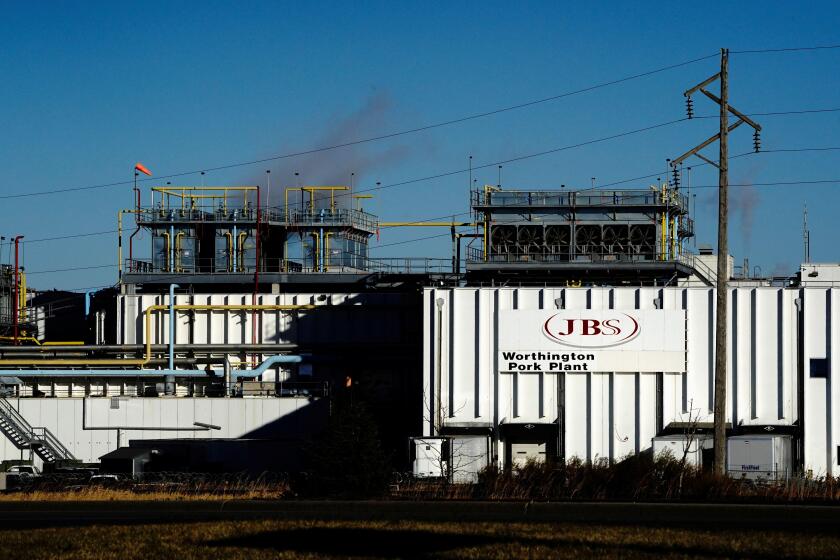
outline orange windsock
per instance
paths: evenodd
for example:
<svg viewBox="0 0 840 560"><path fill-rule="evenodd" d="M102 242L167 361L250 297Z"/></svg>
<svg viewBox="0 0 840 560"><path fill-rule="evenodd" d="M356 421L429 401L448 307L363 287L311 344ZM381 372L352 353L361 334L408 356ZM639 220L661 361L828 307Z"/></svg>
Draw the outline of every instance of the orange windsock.
<svg viewBox="0 0 840 560"><path fill-rule="evenodd" d="M150 176L152 175L151 171L142 164L143 163L137 162L134 168L134 169L143 173L146 175Z"/></svg>

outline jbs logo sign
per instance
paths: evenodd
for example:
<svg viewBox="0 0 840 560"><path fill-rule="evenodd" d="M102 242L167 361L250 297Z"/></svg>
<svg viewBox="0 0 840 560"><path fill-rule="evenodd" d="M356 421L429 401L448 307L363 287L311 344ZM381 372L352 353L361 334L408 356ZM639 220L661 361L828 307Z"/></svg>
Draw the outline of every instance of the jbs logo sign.
<svg viewBox="0 0 840 560"><path fill-rule="evenodd" d="M570 317L566 314L558 313L550 317L544 322L543 331L548 338L557 343L573 347L598 348L605 348L621 345L635 338L640 332L639 322L632 316L626 313L596 314L584 317Z"/></svg>

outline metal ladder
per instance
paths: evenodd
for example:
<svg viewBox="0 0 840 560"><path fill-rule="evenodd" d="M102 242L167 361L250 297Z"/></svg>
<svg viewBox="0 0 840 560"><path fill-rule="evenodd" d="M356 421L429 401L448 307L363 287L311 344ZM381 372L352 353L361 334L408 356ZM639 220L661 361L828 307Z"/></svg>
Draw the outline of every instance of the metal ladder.
<svg viewBox="0 0 840 560"><path fill-rule="evenodd" d="M32 449L45 463L53 463L59 460L76 460L72 454L55 436L51 431L44 427L32 427L20 413L4 398L0 397L0 431L19 449Z"/></svg>

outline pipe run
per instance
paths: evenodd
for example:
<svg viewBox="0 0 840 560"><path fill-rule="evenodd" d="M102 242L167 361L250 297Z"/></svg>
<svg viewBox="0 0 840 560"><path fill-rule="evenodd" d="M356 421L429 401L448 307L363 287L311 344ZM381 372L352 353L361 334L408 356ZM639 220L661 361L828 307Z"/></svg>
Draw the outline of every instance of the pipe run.
<svg viewBox="0 0 840 560"><path fill-rule="evenodd" d="M282 305L260 304L256 305L238 304L220 304L216 305L204 304L156 305L149 305L145 310L145 357L138 359L102 359L98 360L86 359L45 359L41 360L7 359L0 360L0 367L7 366L41 366L46 365L69 366L84 366L95 365L121 367L140 366L148 365L152 358L151 313L167 310L172 311L192 310L223 311L243 311L254 310L277 311L288 311L311 310L319 307L315 305ZM31 350L50 351L50 347L36 346Z"/></svg>
<svg viewBox="0 0 840 560"><path fill-rule="evenodd" d="M206 378L207 374L201 370L177 370L173 369L153 370L87 369L56 369L48 370L42 369L40 370L4 370L7 374L22 378L84 378L88 377L103 378L166 378L170 377L191 378ZM279 364L295 364L302 363L305 358L309 360L309 355L275 355L262 362L258 367L248 370L231 370L229 375L232 379L248 377L259 377L269 368Z"/></svg>

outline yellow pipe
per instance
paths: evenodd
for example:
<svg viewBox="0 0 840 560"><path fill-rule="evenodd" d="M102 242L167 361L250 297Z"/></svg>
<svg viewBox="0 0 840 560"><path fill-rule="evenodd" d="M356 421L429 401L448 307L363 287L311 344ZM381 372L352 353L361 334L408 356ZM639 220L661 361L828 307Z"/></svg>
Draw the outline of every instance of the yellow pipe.
<svg viewBox="0 0 840 560"><path fill-rule="evenodd" d="M257 186L240 186L218 187L189 187L169 186L167 187L152 187L151 191L159 192L173 196L186 196L182 193L186 191L257 191Z"/></svg>
<svg viewBox="0 0 840 560"><path fill-rule="evenodd" d="M424 222L380 222L380 227L474 227L480 224L479 223L471 222Z"/></svg>
<svg viewBox="0 0 840 560"><path fill-rule="evenodd" d="M373 198L373 195L368 195L360 194L362 195L356 194L358 195L352 195L352 198L356 200L357 204L357 210L359 211L363 211L361 204L361 200L364 199L369 199Z"/></svg>
<svg viewBox="0 0 840 560"><path fill-rule="evenodd" d="M24 270L20 270L19 275L19 284L20 282L19 296L18 309L20 310L19 317L22 320L26 320L27 316L27 297L26 275Z"/></svg>
<svg viewBox="0 0 840 560"><path fill-rule="evenodd" d="M286 210L286 221L288 224L289 218L289 214L288 195L289 191L295 191L306 192L309 194L310 210L310 215L314 210L314 196L316 191L330 191L331 201L331 209L334 209L334 203L335 191L349 191L351 187L343 186L305 186L301 187L286 187L284 190L284 199Z"/></svg>
<svg viewBox="0 0 840 560"><path fill-rule="evenodd" d="M165 252L166 256L165 261L164 271L172 272L174 271L169 270L169 261L170 261L169 257L171 253L171 241L170 236L168 232L163 232L162 235L166 239L165 248Z"/></svg>
<svg viewBox="0 0 840 560"><path fill-rule="evenodd" d="M180 265L181 263L181 237L185 236L185 232L179 232L175 237L175 271L179 272L182 270Z"/></svg>
<svg viewBox="0 0 840 560"><path fill-rule="evenodd" d="M227 237L228 243L228 247L227 251L228 257L227 269L230 273L232 270L232 264L234 255L233 254L233 237L231 232L225 232L225 236Z"/></svg>
<svg viewBox="0 0 840 560"><path fill-rule="evenodd" d="M327 273L330 259L330 247L329 240L330 242L330 237L334 235L333 233L327 232L324 234L325 252L325 260L323 264L323 271Z"/></svg>
<svg viewBox="0 0 840 560"><path fill-rule="evenodd" d="M141 359L102 359L98 360L76 359L45 359L41 360L27 359L8 359L0 360L0 366L12 366L65 365L134 366L144 366L152 360L151 340L151 316L154 312L172 309L176 311L189 310L227 311L240 310L293 311L316 309L315 305L273 305L259 304L255 305L239 304L230 305L224 304L213 305L193 304L184 304L172 306L155 304L147 307L144 312L145 316L145 356ZM49 347L43 346L32 347L42 352L51 351Z"/></svg>
<svg viewBox="0 0 840 560"><path fill-rule="evenodd" d="M244 261L244 257L245 253L244 248L244 239L247 238L248 232L240 232L238 235L238 257L239 271L245 271Z"/></svg>
<svg viewBox="0 0 840 560"><path fill-rule="evenodd" d="M314 270L316 273L319 269L320 240L319 232L311 232L311 234L314 238L315 242L313 257Z"/></svg>
<svg viewBox="0 0 840 560"><path fill-rule="evenodd" d="M0 340L5 341L27 341L32 342L39 346L42 344L35 338L30 336L18 336L16 340L14 337L4 336L0 336Z"/></svg>
<svg viewBox="0 0 840 560"><path fill-rule="evenodd" d="M669 227L670 247L670 258L674 260L676 251L675 246L675 218L672 214L670 221Z"/></svg>

